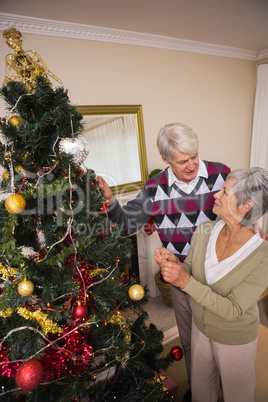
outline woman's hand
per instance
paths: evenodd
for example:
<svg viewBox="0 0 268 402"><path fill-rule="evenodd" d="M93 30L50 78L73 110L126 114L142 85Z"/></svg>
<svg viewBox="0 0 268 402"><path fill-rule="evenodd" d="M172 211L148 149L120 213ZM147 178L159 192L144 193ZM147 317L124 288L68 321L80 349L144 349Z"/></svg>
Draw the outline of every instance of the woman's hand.
<svg viewBox="0 0 268 402"><path fill-rule="evenodd" d="M186 286L190 279L190 275L185 271L181 265L177 263L177 258L175 255L165 248L160 248L155 251L154 259L161 268L161 273L165 281L170 283L176 286L183 288Z"/></svg>
<svg viewBox="0 0 268 402"><path fill-rule="evenodd" d="M165 281L170 283L175 286L179 287L183 289L188 283L190 280L190 276L183 268L180 264L172 262L167 261L163 261L161 264L161 272Z"/></svg>
<svg viewBox="0 0 268 402"><path fill-rule="evenodd" d="M163 247L161 248L156 249L154 259L160 267L161 265L161 264L164 260L177 263L177 257L172 253L168 250L165 248Z"/></svg>

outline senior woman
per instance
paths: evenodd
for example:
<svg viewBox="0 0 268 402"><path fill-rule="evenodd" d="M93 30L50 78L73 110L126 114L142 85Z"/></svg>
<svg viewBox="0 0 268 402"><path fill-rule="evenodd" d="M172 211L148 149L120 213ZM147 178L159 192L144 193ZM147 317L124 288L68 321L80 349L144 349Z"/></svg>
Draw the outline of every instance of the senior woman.
<svg viewBox="0 0 268 402"><path fill-rule="evenodd" d="M254 402L255 364L259 323L258 299L268 285L268 242L263 240L259 234L253 231L252 224L268 211L268 171L260 168L252 168L248 170L236 170L229 174L222 190L214 195L215 200L213 211L221 219L215 222L207 222L198 226L192 238L190 251L183 264L179 264L173 254L164 248L156 249L155 260L160 266L164 279L190 295L193 319L192 336L192 402L216 402L218 397L220 377L225 402Z"/></svg>

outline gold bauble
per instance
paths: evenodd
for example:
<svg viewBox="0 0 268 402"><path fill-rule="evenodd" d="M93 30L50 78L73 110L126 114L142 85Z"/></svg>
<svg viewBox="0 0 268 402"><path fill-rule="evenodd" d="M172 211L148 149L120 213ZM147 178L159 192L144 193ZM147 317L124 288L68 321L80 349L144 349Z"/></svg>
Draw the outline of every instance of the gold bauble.
<svg viewBox="0 0 268 402"><path fill-rule="evenodd" d="M2 176L3 180L7 181L8 179L9 181L9 173L8 172L4 172Z"/></svg>
<svg viewBox="0 0 268 402"><path fill-rule="evenodd" d="M24 120L19 116L13 115L15 116L11 116L8 121L10 123L15 126L17 126Z"/></svg>
<svg viewBox="0 0 268 402"><path fill-rule="evenodd" d="M144 296L145 292L143 287L141 285L137 284L133 285L129 288L129 295L132 300L137 300L135 301L141 300Z"/></svg>
<svg viewBox="0 0 268 402"><path fill-rule="evenodd" d="M33 293L34 287L34 283L29 280L24 279L23 281L19 283L18 287L18 291L21 296L28 296Z"/></svg>
<svg viewBox="0 0 268 402"><path fill-rule="evenodd" d="M25 208L26 206L26 202L24 198L21 195L17 194L13 194L6 199L5 203L5 207L7 210L9 212L13 214L18 214L22 212Z"/></svg>

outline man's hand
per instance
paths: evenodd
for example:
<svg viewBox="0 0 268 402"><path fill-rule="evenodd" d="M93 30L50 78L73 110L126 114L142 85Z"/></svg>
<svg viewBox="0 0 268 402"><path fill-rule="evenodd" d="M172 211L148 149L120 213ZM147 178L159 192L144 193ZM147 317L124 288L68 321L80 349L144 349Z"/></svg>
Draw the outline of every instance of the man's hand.
<svg viewBox="0 0 268 402"><path fill-rule="evenodd" d="M97 176L97 182L99 187L102 191L103 196L106 204L108 206L112 204L114 200L114 196L109 186L105 180L100 176Z"/></svg>

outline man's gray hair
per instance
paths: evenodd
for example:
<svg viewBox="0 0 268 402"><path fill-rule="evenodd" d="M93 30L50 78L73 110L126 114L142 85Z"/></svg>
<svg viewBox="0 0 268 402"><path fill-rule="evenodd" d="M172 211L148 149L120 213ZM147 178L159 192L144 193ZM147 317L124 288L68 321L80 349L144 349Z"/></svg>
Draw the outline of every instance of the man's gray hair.
<svg viewBox="0 0 268 402"><path fill-rule="evenodd" d="M197 134L188 126L184 124L180 123L173 123L165 126L159 131L157 139L157 144L160 154L163 158L169 162L173 162L174 153L175 149L187 154L194 154L198 153L199 146L199 142Z"/></svg>
<svg viewBox="0 0 268 402"><path fill-rule="evenodd" d="M234 180L233 190L235 195L237 199L237 207L244 204L249 200L252 200L254 203L253 207L248 211L240 223L245 226L249 226L257 222L264 214L268 212L268 171L262 168L258 167L253 167L247 170L245 169L239 169L232 172L228 175L227 179L230 179Z"/></svg>

